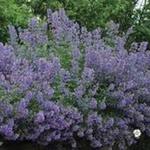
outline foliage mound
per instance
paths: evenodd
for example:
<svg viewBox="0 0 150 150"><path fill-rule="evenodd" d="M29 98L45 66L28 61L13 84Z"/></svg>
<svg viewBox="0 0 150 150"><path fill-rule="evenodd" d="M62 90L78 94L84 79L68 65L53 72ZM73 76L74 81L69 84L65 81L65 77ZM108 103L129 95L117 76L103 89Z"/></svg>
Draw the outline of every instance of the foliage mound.
<svg viewBox="0 0 150 150"><path fill-rule="evenodd" d="M118 25L111 22L107 36L103 36L103 32L99 28L89 33L85 27L80 28L78 24L68 19L63 8L53 13L49 8L48 13L48 19L47 23L40 23L34 18L30 21L27 29L20 29L19 34L17 34L14 27L9 26L10 38L9 44L4 45L0 43L0 133L5 140L17 140L19 141L28 140L46 145L55 142L64 142L69 144L74 148L78 148L80 142L85 141L89 142L92 148L113 148L123 150L129 146L137 142L138 138L134 133L135 130L140 131L142 135L150 136L150 103L149 99L150 95L150 51L146 51L148 43L144 42L140 44L133 43L129 51L125 47L126 41L132 29L120 36L117 33Z"/></svg>

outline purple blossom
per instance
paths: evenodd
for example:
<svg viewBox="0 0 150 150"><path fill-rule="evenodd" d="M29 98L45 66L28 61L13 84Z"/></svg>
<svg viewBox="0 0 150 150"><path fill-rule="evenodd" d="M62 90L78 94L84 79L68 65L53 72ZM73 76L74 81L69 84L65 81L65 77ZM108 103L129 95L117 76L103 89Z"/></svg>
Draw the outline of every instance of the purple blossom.
<svg viewBox="0 0 150 150"><path fill-rule="evenodd" d="M96 113L91 113L93 114L89 114L87 122L88 125L91 126L95 124L101 124L102 120L101 116L100 116Z"/></svg>
<svg viewBox="0 0 150 150"><path fill-rule="evenodd" d="M16 28L12 26L8 26L9 30L10 40L11 45L15 46L17 43L16 44L18 36L16 30L14 29Z"/></svg>
<svg viewBox="0 0 150 150"><path fill-rule="evenodd" d="M97 103L96 98L95 100L94 98L90 100L89 104L89 108L94 109L98 108L97 107Z"/></svg>
<svg viewBox="0 0 150 150"><path fill-rule="evenodd" d="M36 114L35 121L35 123L43 123L41 122L45 121L45 117L43 112L41 110L40 112Z"/></svg>
<svg viewBox="0 0 150 150"><path fill-rule="evenodd" d="M94 70L89 68L85 67L84 72L83 70L82 78L84 82L92 82L94 79Z"/></svg>

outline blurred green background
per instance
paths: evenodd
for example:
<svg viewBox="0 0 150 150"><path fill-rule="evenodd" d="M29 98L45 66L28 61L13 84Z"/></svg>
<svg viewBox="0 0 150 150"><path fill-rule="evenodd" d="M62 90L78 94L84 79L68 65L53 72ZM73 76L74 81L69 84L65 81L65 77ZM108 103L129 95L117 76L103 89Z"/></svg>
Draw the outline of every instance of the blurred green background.
<svg viewBox="0 0 150 150"><path fill-rule="evenodd" d="M72 19L76 21L81 25L85 26L90 30L97 28L95 27L100 27L104 28L108 22L112 20L116 23L120 23L120 32L125 31L132 26L134 27L134 32L131 39L133 41L150 41L150 27L149 29L150 23L150 0L143 0L143 5L144 3L143 9L135 9L135 8L139 0L6 0L0 0L0 41L6 42L8 38L7 28L9 24L15 25L16 29L20 26L25 27L29 19L34 16L38 16L42 19L46 19L46 14L47 8L51 8L53 11L63 7L66 11L68 16Z"/></svg>

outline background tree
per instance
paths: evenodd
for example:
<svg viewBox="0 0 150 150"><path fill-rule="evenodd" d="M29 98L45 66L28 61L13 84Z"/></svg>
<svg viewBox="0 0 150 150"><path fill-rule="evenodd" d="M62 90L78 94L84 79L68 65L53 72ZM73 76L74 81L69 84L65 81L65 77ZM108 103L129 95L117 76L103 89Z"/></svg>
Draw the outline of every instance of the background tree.
<svg viewBox="0 0 150 150"><path fill-rule="evenodd" d="M27 5L23 4L23 3L19 5L17 2L17 0L10 0L8 1L4 0L0 0L0 41L6 42L7 41L8 33L7 34L8 29L8 25L11 24L17 27L19 26L23 26L22 27L26 25L29 18L30 18L31 14L29 11L29 8L28 10Z"/></svg>
<svg viewBox="0 0 150 150"><path fill-rule="evenodd" d="M16 26L26 26L27 22L31 16L31 11L35 16L39 16L41 19L45 19L46 15L47 8L51 8L53 11L63 7L66 11L68 16L72 19L78 22L80 25L85 26L90 30L94 29L97 27L102 27L102 28L106 27L107 23L112 20L120 25L120 31L126 31L129 27L134 26L134 33L131 38L132 41L150 41L150 33L149 29L150 21L150 5L149 0L144 0L145 2L143 9L135 9L136 3L137 5L138 0L108 0L110 1L104 0L9 0L9 4L6 0L0 0L0 11L1 15L0 20L0 41L7 41L7 28L8 24L12 24Z"/></svg>
<svg viewBox="0 0 150 150"><path fill-rule="evenodd" d="M136 10L135 15L135 32L136 30L135 34L134 38L136 38L133 40L140 41L149 41L150 43L150 0L144 0L144 4L143 9L140 9Z"/></svg>
<svg viewBox="0 0 150 150"><path fill-rule="evenodd" d="M63 7L66 11L68 16L72 19L78 22L80 25L85 26L90 30L97 28L95 27L99 27L103 28L106 27L107 23L111 21L112 20L120 25L120 31L126 31L129 27L133 26L134 28L134 34L132 34L131 39L133 41L150 41L150 33L149 29L150 19L150 5L148 1L144 0L145 1L143 9L135 9L136 6L138 2L138 0L108 0L110 1L104 0L75 0L77 1L71 0L51 0L53 1L47 0L33 0L31 1L19 0L20 3L26 3L27 6L30 7L34 15L39 16L40 16L40 18L44 19L46 15L47 8L51 8L53 11Z"/></svg>
<svg viewBox="0 0 150 150"><path fill-rule="evenodd" d="M50 8L54 10L61 8L64 8L67 12L67 13L70 17L78 22L82 25L86 26L89 29L93 29L99 26L101 27L105 27L106 23L111 20L115 21L121 25L121 27L125 29L130 27L133 23L133 19L132 18L133 14L133 10L137 1L138 0L130 0L126 1L122 0L108 0L110 1L104 0L75 0L77 1L71 0L55 0L51 1L45 0L33 0L31 1L26 3L27 5L31 7L33 12L35 15L39 15L43 18L45 16L47 8ZM19 0L23 2L25 0Z"/></svg>

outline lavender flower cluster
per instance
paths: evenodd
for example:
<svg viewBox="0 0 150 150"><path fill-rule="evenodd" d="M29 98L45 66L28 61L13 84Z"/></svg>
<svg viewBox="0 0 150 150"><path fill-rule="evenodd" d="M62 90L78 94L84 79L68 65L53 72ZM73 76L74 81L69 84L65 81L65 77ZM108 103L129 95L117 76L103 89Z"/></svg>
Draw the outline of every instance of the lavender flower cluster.
<svg viewBox="0 0 150 150"><path fill-rule="evenodd" d="M111 23L108 34L112 41L113 45L108 44L108 38L102 36L102 32L99 28L89 33L85 27L81 27L76 23L70 20L66 15L64 10L62 9L55 12L48 10L48 23L40 24L35 18L30 21L28 29L21 30L18 35L13 27L9 26L10 36L10 43L7 45L0 44L0 134L4 139L11 140L29 140L46 145L52 142L67 142L74 148L78 148L78 139L83 139L89 142L92 148L110 148L117 147L121 150L125 150L129 146L135 143L140 138L133 134L138 130L143 135L150 136L150 51L146 50L147 45L146 41L140 44L133 43L129 51L125 47L126 41L131 31L131 28L125 35L118 36L117 31L118 25Z"/></svg>

